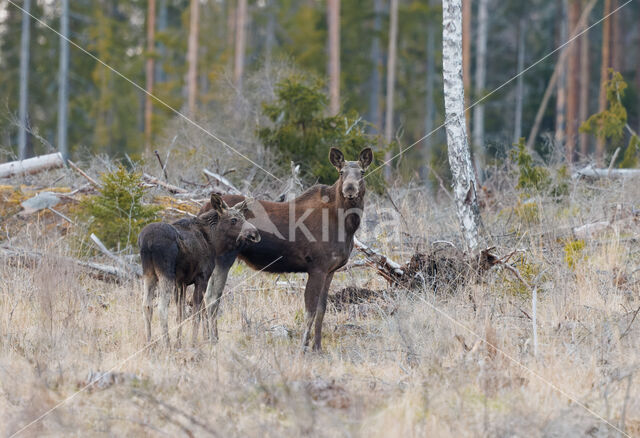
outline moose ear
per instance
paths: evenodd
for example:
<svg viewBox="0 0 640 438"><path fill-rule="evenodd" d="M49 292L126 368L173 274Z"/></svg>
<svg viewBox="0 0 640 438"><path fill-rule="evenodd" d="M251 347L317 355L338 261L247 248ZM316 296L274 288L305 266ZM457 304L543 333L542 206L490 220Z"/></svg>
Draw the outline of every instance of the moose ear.
<svg viewBox="0 0 640 438"><path fill-rule="evenodd" d="M333 166L337 168L339 171L344 166L344 162L345 162L343 153L338 149L334 147L333 146L330 150L329 156L329 160Z"/></svg>
<svg viewBox="0 0 640 438"><path fill-rule="evenodd" d="M215 193L211 194L210 202L211 200L212 209L218 213L219 214L223 214L228 208L227 204L224 201L221 196Z"/></svg>
<svg viewBox="0 0 640 438"><path fill-rule="evenodd" d="M244 215L249 211L249 201L246 199L241 202L237 204L233 207L234 209L240 212Z"/></svg>
<svg viewBox="0 0 640 438"><path fill-rule="evenodd" d="M366 170L372 162L373 160L373 152L371 148L367 147L362 150L359 155L359 163L363 170Z"/></svg>

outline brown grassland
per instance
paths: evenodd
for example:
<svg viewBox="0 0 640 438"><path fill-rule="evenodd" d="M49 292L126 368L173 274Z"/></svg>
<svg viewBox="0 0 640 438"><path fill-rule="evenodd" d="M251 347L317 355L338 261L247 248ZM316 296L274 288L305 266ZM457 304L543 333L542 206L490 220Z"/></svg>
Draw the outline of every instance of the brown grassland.
<svg viewBox="0 0 640 438"><path fill-rule="evenodd" d="M359 268L337 273L330 294L351 285L385 292L363 303L329 308L326 316L322 354L302 354L299 345L303 321L303 276L259 274L239 263L233 268L221 307L219 343L190 345L191 325L187 323L182 348L167 352L159 342L145 349L141 306L142 282L132 281L118 285L89 278L74 266L56 256L73 254L72 230L65 235L52 226L50 212L24 221L12 213L2 218L2 243L38 249L48 255L37 267L0 263L0 434L8 437L53 407L51 413L22 431L19 436L302 436L603 436L622 436L612 425L632 436L640 436L640 318L638 226L633 209L640 198L640 187L633 181L570 182L569 195L560 202L538 196L524 203L507 179L482 212L488 241L500 255L519 249L512 261L524 278L537 288L537 354L534 358L531 291L500 266L449 294L425 288L410 290L391 287L371 269ZM361 238L399 261L406 261L417 246L428 249L434 240L458 241L457 221L450 201L414 186L390 191L403 215L401 241L390 239L389 231L373 227L384 209L393 209L388 201L370 194ZM611 227L581 241L572 236L571 228L618 216ZM113 373L75 395L98 371ZM160 334L157 316L153 322L154 337Z"/></svg>

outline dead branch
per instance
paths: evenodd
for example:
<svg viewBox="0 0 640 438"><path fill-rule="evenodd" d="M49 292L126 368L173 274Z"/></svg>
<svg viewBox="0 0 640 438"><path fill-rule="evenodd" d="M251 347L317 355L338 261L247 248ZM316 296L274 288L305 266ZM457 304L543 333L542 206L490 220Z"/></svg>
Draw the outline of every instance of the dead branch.
<svg viewBox="0 0 640 438"><path fill-rule="evenodd" d="M202 172L209 177L213 178L218 184L223 187L225 191L231 194L242 195L242 193L226 178L205 168Z"/></svg>
<svg viewBox="0 0 640 438"><path fill-rule="evenodd" d="M158 150L154 150L154 153L157 158L164 176L165 181L168 182L168 176L166 170L166 164L163 164L162 160L159 154Z"/></svg>
<svg viewBox="0 0 640 438"><path fill-rule="evenodd" d="M630 169L624 168L620 169L614 168L596 168L590 165L573 173L572 176L573 179L586 178L625 178L640 177L640 169Z"/></svg>
<svg viewBox="0 0 640 438"><path fill-rule="evenodd" d="M67 162L69 166L70 167L77 172L82 176L89 181L90 184L99 189L101 187L100 184L83 171L74 163L70 160L67 161Z"/></svg>
<svg viewBox="0 0 640 438"><path fill-rule="evenodd" d="M108 257L115 261L117 263L124 269L133 273L137 276L142 276L142 271L139 265L133 264L126 264L122 259L111 252L106 247L100 239L93 233L90 236L91 240L95 243L99 250Z"/></svg>
<svg viewBox="0 0 640 438"><path fill-rule="evenodd" d="M162 181L157 178L150 175L146 173L143 173L143 179L148 183L165 189L171 193L178 194L186 194L190 192L187 190L168 183Z"/></svg>

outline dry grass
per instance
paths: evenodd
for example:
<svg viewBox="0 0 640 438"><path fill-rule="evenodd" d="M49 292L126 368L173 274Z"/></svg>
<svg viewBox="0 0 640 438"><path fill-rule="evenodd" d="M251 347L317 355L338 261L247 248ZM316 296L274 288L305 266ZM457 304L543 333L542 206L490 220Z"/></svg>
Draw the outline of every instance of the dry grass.
<svg viewBox="0 0 640 438"><path fill-rule="evenodd" d="M616 431L500 353L503 351L631 436L640 435L640 314L632 324L633 313L640 305L637 284L637 225L628 222L587 242L570 269L566 261L565 242L556 238L572 226L601 219L614 204L631 205L640 193L636 185L610 184L591 188L582 183L574 187L566 203L538 200L540 218L532 222L512 214L516 196L503 194L483 216L492 243L504 254L515 248L524 249L521 273L538 286L538 357L533 357L530 293L497 268L480 284L472 284L450 296L439 296L430 291L395 291L388 306L373 305L367 312L329 309L324 326L324 354L301 354L298 344L301 335L304 276L255 274L243 265L234 267L222 307L220 343L212 347L205 343L166 353L159 344L143 351L141 284L111 285L87 278L72 266L57 263L55 255L68 252L66 240L33 224L23 229L13 241L32 242L51 256L37 269L0 265L0 434L10 435L84 386L89 372L114 370L113 382L85 390L22 433L26 436L54 435L247 436L618 436ZM370 242L377 236L381 249L404 261L416 246L440 239L456 241L457 230L451 205L428 198L420 190L391 193L411 228L399 242L388 238L389 230L375 229L371 220L361 235ZM360 269L337 274L331 290L354 285L378 290L386 287L373 272ZM366 217L380 219L390 205L371 197ZM496 349L479 342L472 332L488 340ZM156 317L152 329L159 335ZM434 308L451 316L459 326Z"/></svg>

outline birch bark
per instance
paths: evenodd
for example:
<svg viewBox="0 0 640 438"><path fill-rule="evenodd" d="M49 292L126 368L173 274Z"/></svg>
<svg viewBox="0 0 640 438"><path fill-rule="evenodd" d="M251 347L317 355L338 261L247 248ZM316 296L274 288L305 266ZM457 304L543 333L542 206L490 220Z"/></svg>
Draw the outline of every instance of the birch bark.
<svg viewBox="0 0 640 438"><path fill-rule="evenodd" d="M471 160L466 130L464 110L464 91L462 69L462 7L461 0L443 0L443 68L447 142L448 146L448 156L453 179L453 189L457 213L467 250L475 250L479 244L479 233L480 218L477 200L475 176Z"/></svg>

